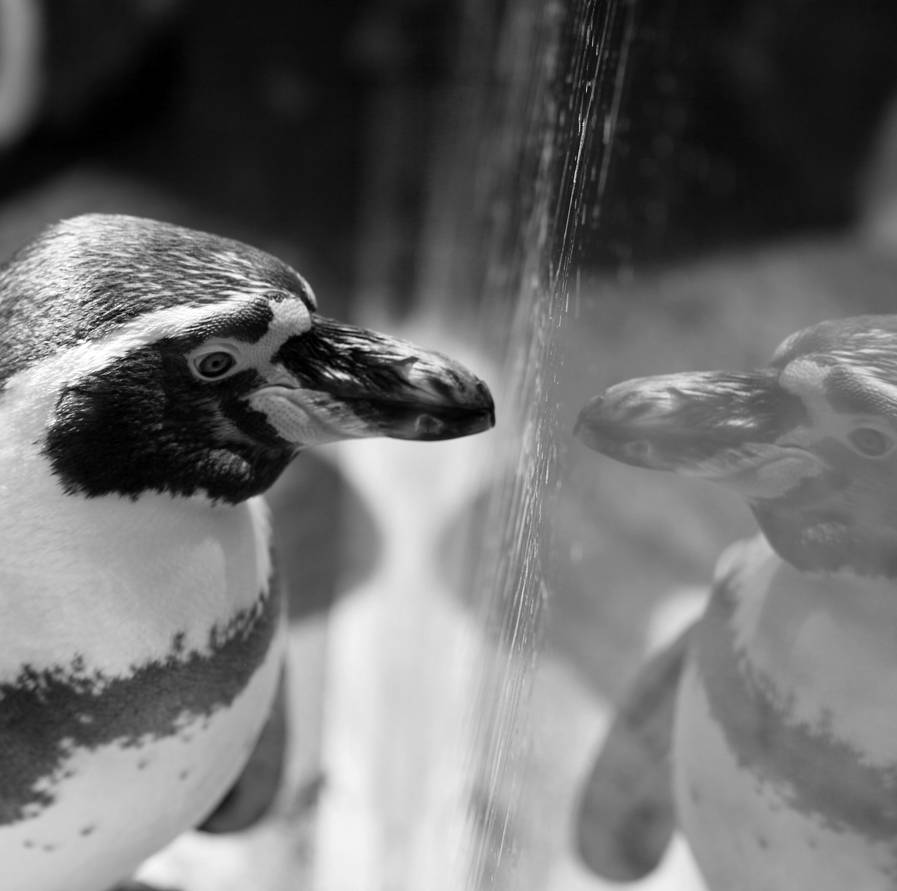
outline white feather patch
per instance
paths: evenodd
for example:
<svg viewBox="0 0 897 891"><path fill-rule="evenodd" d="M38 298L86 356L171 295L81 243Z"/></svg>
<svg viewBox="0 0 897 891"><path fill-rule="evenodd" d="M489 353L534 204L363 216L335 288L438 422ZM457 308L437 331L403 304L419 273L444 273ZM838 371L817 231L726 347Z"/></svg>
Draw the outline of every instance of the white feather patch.
<svg viewBox="0 0 897 891"><path fill-rule="evenodd" d="M680 822L710 887L735 891L755 889L812 889L816 891L843 891L848 888L881 891L892 888L894 853L890 846L856 834L827 826L824 816L805 813L788 806L787 791L744 768L729 746L709 707L698 673L689 665L681 683L674 742L674 786Z"/></svg>

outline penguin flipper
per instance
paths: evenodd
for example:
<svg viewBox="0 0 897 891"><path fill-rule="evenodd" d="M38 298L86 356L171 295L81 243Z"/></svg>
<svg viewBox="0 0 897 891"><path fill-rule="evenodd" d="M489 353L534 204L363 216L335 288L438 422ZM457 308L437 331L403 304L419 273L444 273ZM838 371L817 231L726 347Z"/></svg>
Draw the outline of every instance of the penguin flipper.
<svg viewBox="0 0 897 891"><path fill-rule="evenodd" d="M242 773L215 809L198 828L202 831L213 833L237 832L248 828L264 817L271 807L281 786L286 755L287 737L285 675L282 671L271 712Z"/></svg>
<svg viewBox="0 0 897 891"><path fill-rule="evenodd" d="M619 708L593 765L580 801L576 832L579 852L587 866L598 875L614 881L636 881L656 869L676 829L671 779L670 752L677 690L694 625L690 625L670 644L651 658L638 674Z"/></svg>

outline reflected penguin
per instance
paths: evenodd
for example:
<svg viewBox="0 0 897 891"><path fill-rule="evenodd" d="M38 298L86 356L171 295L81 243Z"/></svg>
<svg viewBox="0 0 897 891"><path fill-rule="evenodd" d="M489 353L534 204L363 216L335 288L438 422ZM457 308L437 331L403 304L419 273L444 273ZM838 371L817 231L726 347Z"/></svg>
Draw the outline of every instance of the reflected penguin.
<svg viewBox="0 0 897 891"><path fill-rule="evenodd" d="M786 338L767 367L751 372L695 372L636 379L613 386L582 409L575 434L597 452L638 467L670 471L719 483L747 500L762 533L727 550L719 560L706 609L700 619L647 665L624 702L591 775L580 815L580 845L592 869L616 879L637 879L655 868L672 834L674 814L711 889L892 889L897 873L897 786L897 663L893 643L897 596L897 316L865 316L820 323Z"/></svg>

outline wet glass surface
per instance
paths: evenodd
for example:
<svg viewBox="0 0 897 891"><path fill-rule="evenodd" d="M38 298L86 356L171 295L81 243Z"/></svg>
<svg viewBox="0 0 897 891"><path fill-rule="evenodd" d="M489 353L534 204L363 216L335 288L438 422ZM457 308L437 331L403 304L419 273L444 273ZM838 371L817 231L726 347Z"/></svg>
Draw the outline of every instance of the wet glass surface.
<svg viewBox="0 0 897 891"><path fill-rule="evenodd" d="M474 295L472 331L484 355L505 357L496 374L504 418L488 448L485 489L454 533L465 537L474 568L456 590L474 617L473 682L469 678L462 832L441 850L462 867L441 885L439 869L428 880L434 886L494 888L597 889L644 874L637 888L704 888L680 836L667 848L672 828L664 738L648 741L617 727L607 749L618 761L611 776L598 756L616 706L649 653L661 651L703 608L716 559L727 545L757 528L743 500L701 482L624 467L595 455L570 436L578 410L595 394L625 378L697 368L748 368L764 365L783 336L818 319L868 311L886 311L895 262L880 240L886 192L875 183L890 163L875 153L895 72L882 56L874 30L893 26L886 13L851 23L847 45L870 60L852 87L822 62L824 42L845 23L837 8L827 8L804 43L797 14L745 2L725 13L697 3L509 4L486 54L486 76L454 106L474 144L450 140L433 198L433 226L425 240L420 313L456 320L458 292ZM832 103L798 105L801 86L815 77ZM670 697L675 671L665 665L654 694ZM632 812L621 837L612 837L616 810ZM838 112L852 124L849 137L830 118Z"/></svg>

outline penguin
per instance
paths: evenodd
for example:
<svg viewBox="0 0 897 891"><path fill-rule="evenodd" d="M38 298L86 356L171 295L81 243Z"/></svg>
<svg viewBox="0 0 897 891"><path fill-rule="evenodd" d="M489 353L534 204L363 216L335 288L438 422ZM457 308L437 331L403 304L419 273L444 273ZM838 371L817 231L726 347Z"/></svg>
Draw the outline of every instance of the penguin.
<svg viewBox="0 0 897 891"><path fill-rule="evenodd" d="M263 494L304 447L343 439L375 436L440 441L485 431L494 424L494 405L486 384L443 354L320 315L312 289L296 271L273 256L240 242L148 219L96 213L58 222L24 246L0 270L0 731L0 870L4 891L98 891L125 886L141 861L208 816L239 776L271 711L281 672L285 625Z"/></svg>
<svg viewBox="0 0 897 891"><path fill-rule="evenodd" d="M591 865L634 878L650 873L662 855L676 821L712 891L783 891L787 889L894 891L897 879L897 315L871 315L823 322L793 334L780 345L768 366L756 370L669 374L624 381L590 401L580 413L574 434L598 453L637 467L669 471L718 483L746 499L759 527L757 536L726 549L716 568L708 602L699 619L647 665L623 705L591 777L587 803L594 806L600 793L629 784L634 794L600 825L594 820L581 823L581 833L593 833ZM645 845L630 836L646 821L651 832ZM633 744L625 751L619 742L628 735Z"/></svg>

